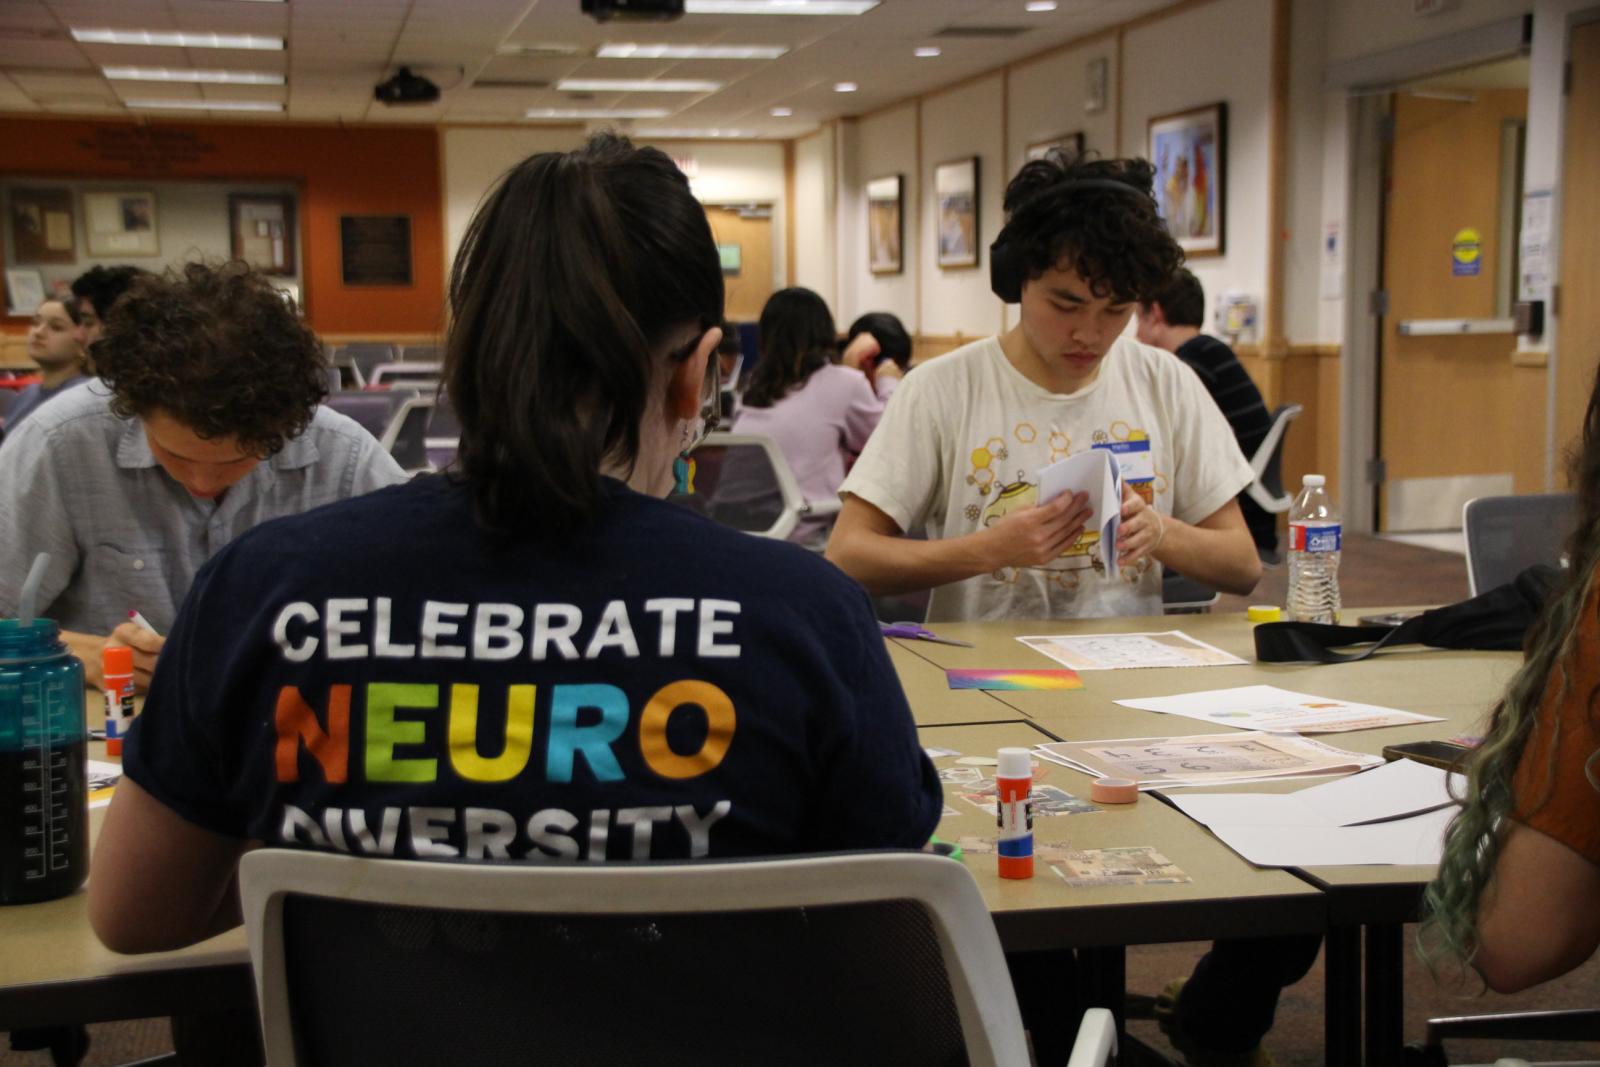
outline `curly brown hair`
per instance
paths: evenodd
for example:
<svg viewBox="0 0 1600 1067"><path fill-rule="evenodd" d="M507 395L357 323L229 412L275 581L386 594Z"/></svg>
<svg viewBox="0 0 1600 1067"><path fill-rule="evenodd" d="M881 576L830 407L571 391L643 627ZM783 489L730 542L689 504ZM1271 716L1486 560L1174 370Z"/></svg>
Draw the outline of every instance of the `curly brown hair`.
<svg viewBox="0 0 1600 1067"><path fill-rule="evenodd" d="M245 453L266 459L308 426L326 392L326 364L321 345L281 293L243 262L231 261L219 266L192 263L139 279L113 307L94 353L101 376L113 390L112 411L125 418L163 411L203 439L234 438Z"/></svg>
<svg viewBox="0 0 1600 1067"><path fill-rule="evenodd" d="M1007 236L1018 244L1026 279L1034 280L1052 268L1069 266L1101 297L1109 296L1119 303L1145 303L1164 287L1183 264L1183 252L1167 230L1151 194L1155 168L1144 159L1068 158L1054 149L1044 158L1026 163L1008 185L1003 200ZM1073 185L1079 182L1126 184L1127 192L1101 185Z"/></svg>

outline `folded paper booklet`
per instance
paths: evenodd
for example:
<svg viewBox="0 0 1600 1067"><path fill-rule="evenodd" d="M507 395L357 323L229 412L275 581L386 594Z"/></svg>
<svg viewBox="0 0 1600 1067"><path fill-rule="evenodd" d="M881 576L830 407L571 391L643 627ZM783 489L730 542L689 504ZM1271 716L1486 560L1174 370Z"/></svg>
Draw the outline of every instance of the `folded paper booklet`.
<svg viewBox="0 0 1600 1067"><path fill-rule="evenodd" d="M1101 777L1133 778L1142 790L1288 777L1345 774L1384 763L1381 757L1346 751L1299 735L1238 732L1225 734L1159 737L1080 742L1055 742L1035 746L1039 757Z"/></svg>
<svg viewBox="0 0 1600 1067"><path fill-rule="evenodd" d="M1091 513L1085 528L1098 531L1106 578L1114 578L1118 576L1116 542L1120 521L1122 492L1120 464L1109 450L1092 448L1042 467L1037 474L1037 502L1042 505L1065 493L1086 492Z"/></svg>

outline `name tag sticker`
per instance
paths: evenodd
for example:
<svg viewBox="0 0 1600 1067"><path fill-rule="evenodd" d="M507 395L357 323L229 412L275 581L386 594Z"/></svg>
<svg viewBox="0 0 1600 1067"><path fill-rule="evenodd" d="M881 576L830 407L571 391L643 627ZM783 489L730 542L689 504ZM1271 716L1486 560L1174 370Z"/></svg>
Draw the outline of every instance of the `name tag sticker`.
<svg viewBox="0 0 1600 1067"><path fill-rule="evenodd" d="M1152 481L1155 475L1150 440L1146 438L1136 440L1112 442L1094 445L1093 447L1111 452L1119 464L1122 480L1129 483L1138 483Z"/></svg>

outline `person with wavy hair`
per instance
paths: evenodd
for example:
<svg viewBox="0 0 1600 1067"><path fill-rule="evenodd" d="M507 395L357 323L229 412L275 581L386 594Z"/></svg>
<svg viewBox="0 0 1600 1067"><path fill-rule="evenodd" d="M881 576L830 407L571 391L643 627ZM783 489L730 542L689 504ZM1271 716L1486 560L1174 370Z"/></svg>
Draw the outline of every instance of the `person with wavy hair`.
<svg viewBox="0 0 1600 1067"><path fill-rule="evenodd" d="M5 432L14 431L28 415L67 390L88 381L92 370L83 342L80 316L75 302L53 298L41 302L34 314L27 337L28 356L40 370L39 380L19 391L0 423Z"/></svg>
<svg viewBox="0 0 1600 1067"><path fill-rule="evenodd" d="M95 853L88 911L100 938L120 952L173 948L240 921L229 879L249 842L399 857L525 862L684 860L925 844L939 819L943 798L864 592L836 569L797 546L746 536L666 500L677 466L713 423L717 407L716 351L725 301L720 261L704 210L669 156L602 134L574 152L536 154L511 169L490 192L465 233L452 270L445 378L460 421L460 467L272 524L238 538L206 567L180 612L145 705L124 746L123 773Z"/></svg>
<svg viewBox="0 0 1600 1067"><path fill-rule="evenodd" d="M201 566L232 539L259 524L400 481L402 470L357 423L322 406L325 361L320 343L278 291L242 262L214 267L191 263L162 277L143 273L111 307L104 335L93 347L101 380L85 384L35 412L0 448L0 616L16 615L22 582L38 552L51 555L39 594L42 615L55 619L93 684L101 680L101 652L108 643L133 647L136 685L147 686L164 639L127 621L135 609L164 634Z"/></svg>
<svg viewBox="0 0 1600 1067"><path fill-rule="evenodd" d="M1221 591L1248 593L1260 577L1260 563L1234 497L1254 478L1225 420L1192 371L1166 354L1122 335L1136 307L1162 289L1183 261L1150 196L1153 168L1143 160L1070 160L1057 153L1024 165L1005 192L1006 225L991 251L993 288L1004 300L1021 303L1017 326L924 364L896 390L883 419L841 488L843 506L828 545L828 557L878 595L932 589L928 619L949 620L1160 614L1163 565ZM1053 461L1092 448L1109 448L1122 470L1125 488L1118 541L1103 545L1081 492L1038 501L1038 471ZM903 536L925 527L927 541Z"/></svg>
<svg viewBox="0 0 1600 1067"><path fill-rule="evenodd" d="M1419 934L1424 955L1435 965L1447 962L1474 967L1490 990L1508 994L1557 977L1586 962L1600 943L1600 755L1600 581L1600 377L1596 376L1569 476L1578 494L1578 524L1567 542L1568 569L1526 638L1524 661L1495 706L1485 740L1464 759L1467 778L1460 811L1447 833L1442 861L1425 895L1426 916Z"/></svg>
<svg viewBox="0 0 1600 1067"><path fill-rule="evenodd" d="M743 393L733 425L734 432L768 435L777 443L807 500L833 500L850 462L859 454L879 421L898 368L892 367L873 386L860 366L860 355L849 365L841 362L835 323L824 299L812 290L797 287L780 290L767 300L759 320L760 358ZM718 502L749 506L771 491L771 478L744 470L740 454L730 456L718 488ZM797 525L789 539L809 543L824 535L829 520L806 520Z"/></svg>

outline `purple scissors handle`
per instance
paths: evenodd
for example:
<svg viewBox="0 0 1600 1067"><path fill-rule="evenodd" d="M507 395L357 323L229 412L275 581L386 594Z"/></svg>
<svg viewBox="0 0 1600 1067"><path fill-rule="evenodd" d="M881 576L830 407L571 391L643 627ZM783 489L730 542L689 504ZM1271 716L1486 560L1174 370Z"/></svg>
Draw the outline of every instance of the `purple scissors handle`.
<svg viewBox="0 0 1600 1067"><path fill-rule="evenodd" d="M924 640L932 642L970 648L975 647L972 643L938 636L933 632L914 622L897 622L893 623L880 623L881 633L886 637Z"/></svg>

